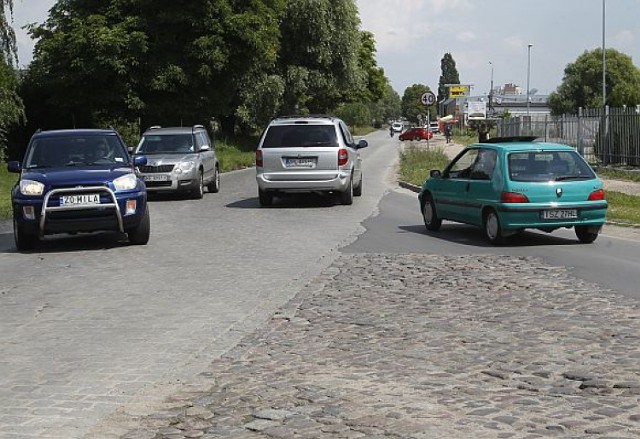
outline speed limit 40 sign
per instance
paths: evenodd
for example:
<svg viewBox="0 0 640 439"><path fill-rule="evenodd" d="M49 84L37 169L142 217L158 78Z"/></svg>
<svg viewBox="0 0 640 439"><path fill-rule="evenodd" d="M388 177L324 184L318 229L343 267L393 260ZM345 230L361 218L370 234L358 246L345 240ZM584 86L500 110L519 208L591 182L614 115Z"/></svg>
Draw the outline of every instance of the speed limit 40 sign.
<svg viewBox="0 0 640 439"><path fill-rule="evenodd" d="M420 100L423 105L428 106L433 105L436 101L436 96L431 92L427 92L423 94L422 95L420 99Z"/></svg>

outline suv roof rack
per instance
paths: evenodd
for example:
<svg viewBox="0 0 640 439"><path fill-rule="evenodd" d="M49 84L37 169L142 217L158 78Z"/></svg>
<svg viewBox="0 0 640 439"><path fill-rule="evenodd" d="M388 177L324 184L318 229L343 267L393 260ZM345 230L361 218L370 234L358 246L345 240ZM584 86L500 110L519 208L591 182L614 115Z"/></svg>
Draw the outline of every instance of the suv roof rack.
<svg viewBox="0 0 640 439"><path fill-rule="evenodd" d="M148 130L157 129L163 128L159 125L154 125L148 128L150 129Z"/></svg>
<svg viewBox="0 0 640 439"><path fill-rule="evenodd" d="M504 137L497 137L491 138L479 143L501 143L522 142L533 142L539 137L533 136L506 136Z"/></svg>
<svg viewBox="0 0 640 439"><path fill-rule="evenodd" d="M305 118L327 118L332 119L336 118L336 116L321 114L312 114L304 115L300 114L302 115L288 115L278 116L277 119L284 119Z"/></svg>

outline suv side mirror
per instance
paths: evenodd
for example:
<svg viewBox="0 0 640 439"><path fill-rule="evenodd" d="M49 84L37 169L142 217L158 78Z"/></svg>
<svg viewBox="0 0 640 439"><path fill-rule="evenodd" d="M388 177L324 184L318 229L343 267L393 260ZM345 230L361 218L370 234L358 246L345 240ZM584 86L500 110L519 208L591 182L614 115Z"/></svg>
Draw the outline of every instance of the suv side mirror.
<svg viewBox="0 0 640 439"><path fill-rule="evenodd" d="M208 145L205 145L201 146L198 152L203 152L212 150L210 149L212 148Z"/></svg>
<svg viewBox="0 0 640 439"><path fill-rule="evenodd" d="M8 172L13 173L20 173L22 170L22 166L21 162L15 161L11 161L7 163L7 168Z"/></svg>
<svg viewBox="0 0 640 439"><path fill-rule="evenodd" d="M147 163L147 157L145 156L135 156L133 162L134 162L134 166L138 167L141 166L145 166Z"/></svg>
<svg viewBox="0 0 640 439"><path fill-rule="evenodd" d="M130 146L129 147L128 145L127 150L130 155L133 155L134 153L134 147Z"/></svg>
<svg viewBox="0 0 640 439"><path fill-rule="evenodd" d="M357 144L357 149L360 149L368 147L368 142L366 140L362 139Z"/></svg>

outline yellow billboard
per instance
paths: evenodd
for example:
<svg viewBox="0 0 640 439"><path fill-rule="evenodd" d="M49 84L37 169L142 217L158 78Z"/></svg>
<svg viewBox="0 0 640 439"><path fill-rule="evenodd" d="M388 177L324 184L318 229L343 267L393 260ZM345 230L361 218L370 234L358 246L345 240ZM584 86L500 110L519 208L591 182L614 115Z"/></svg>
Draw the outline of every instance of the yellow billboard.
<svg viewBox="0 0 640 439"><path fill-rule="evenodd" d="M468 85L453 85L449 87L449 98L453 98L468 97L470 93L470 86Z"/></svg>

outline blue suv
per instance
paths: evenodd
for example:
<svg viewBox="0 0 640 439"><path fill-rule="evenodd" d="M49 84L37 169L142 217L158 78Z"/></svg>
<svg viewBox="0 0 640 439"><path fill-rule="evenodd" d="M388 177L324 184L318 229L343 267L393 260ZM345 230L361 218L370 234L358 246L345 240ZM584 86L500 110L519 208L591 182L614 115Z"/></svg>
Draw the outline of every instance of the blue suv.
<svg viewBox="0 0 640 439"><path fill-rule="evenodd" d="M136 173L136 167L146 165L146 156L131 158L124 143L116 131L112 129L72 129L68 130L38 131L32 137L27 148L23 162L12 161L7 164L9 172L20 173L20 179L12 190L13 227L16 247L21 251L33 249L42 237L52 234L103 231L117 231L127 234L131 244L140 245L148 244L150 232L150 222L145 184Z"/></svg>

